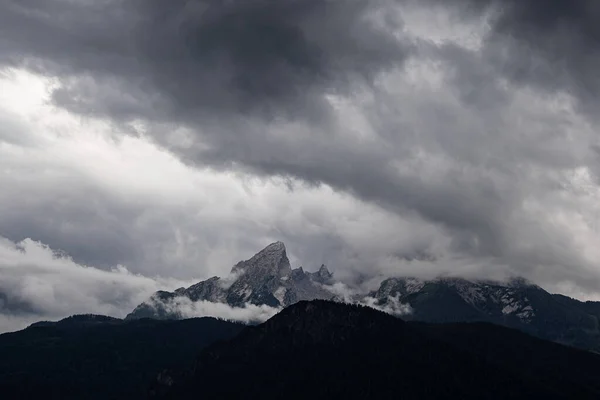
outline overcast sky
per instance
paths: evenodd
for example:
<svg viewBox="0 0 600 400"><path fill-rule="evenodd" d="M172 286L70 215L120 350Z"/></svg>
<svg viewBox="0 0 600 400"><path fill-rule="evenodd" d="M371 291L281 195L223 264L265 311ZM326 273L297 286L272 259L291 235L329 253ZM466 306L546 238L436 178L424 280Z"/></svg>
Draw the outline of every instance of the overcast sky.
<svg viewBox="0 0 600 400"><path fill-rule="evenodd" d="M596 114L600 103L600 2L592 0L5 0L0 2L0 294L0 331L19 327L32 320L89 312L122 316L157 288L171 289L215 275L226 275L235 262L247 258L274 240L285 241L293 265L314 271L322 262L348 283L389 275L433 276L442 273L483 278L522 275L547 289L586 299L600 299L600 122Z"/></svg>

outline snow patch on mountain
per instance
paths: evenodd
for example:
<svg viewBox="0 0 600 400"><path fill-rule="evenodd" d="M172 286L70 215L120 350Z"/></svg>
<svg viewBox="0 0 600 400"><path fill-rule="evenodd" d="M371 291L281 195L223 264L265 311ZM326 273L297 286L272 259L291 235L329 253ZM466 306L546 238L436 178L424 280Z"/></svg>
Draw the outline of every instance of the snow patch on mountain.
<svg viewBox="0 0 600 400"><path fill-rule="evenodd" d="M419 291L424 287L425 283L424 281L414 278L407 278L405 281L405 289L407 294L410 294L415 293Z"/></svg>
<svg viewBox="0 0 600 400"><path fill-rule="evenodd" d="M284 304L284 297L287 290L285 287L281 286L274 292L274 297L281 303L279 304Z"/></svg>
<svg viewBox="0 0 600 400"><path fill-rule="evenodd" d="M507 305L502 309L502 313L506 315L508 314L512 314L513 313L519 309L519 307L515 305Z"/></svg>

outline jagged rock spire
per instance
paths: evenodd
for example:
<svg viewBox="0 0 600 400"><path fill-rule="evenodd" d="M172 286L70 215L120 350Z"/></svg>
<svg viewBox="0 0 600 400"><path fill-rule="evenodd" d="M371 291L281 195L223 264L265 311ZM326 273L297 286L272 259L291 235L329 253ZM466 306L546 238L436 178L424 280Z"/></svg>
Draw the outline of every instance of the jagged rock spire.
<svg viewBox="0 0 600 400"><path fill-rule="evenodd" d="M207 301L227 304L234 307L243 307L247 304L265 305L273 307L287 306L301 300L324 299L330 299L335 295L323 286L332 284L332 275L324 265L318 272L305 272L301 267L292 271L284 242L278 241L270 244L249 259L238 263L233 267L231 276L225 281L217 277L211 278L193 285L186 289L179 289L175 292L159 292L147 301L139 305L127 318L155 317L160 318L182 318L177 313L168 311L177 309L176 298L185 297L194 302L199 301Z"/></svg>
<svg viewBox="0 0 600 400"><path fill-rule="evenodd" d="M237 263L232 269L232 273L248 272L250 271L264 273L270 273L282 276L288 275L291 271L290 263L286 253L285 243L278 241L269 245L248 260Z"/></svg>

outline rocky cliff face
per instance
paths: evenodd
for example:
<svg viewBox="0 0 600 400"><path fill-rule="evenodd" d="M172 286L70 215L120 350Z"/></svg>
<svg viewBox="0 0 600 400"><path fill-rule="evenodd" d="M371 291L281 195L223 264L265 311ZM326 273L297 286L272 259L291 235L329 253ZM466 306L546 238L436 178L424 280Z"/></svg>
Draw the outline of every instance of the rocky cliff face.
<svg viewBox="0 0 600 400"><path fill-rule="evenodd" d="M156 293L147 301L138 306L127 318L131 319L140 318L176 319L182 317L172 305L173 300L183 297L194 302L205 301L216 303L224 303L234 307L243 307L247 304L262 305L273 307L284 307L302 300L325 299L331 299L333 295L328 288L332 281L333 276L323 264L317 272L312 273L304 271L302 267L296 269L292 269L286 253L285 245L281 242L274 242L248 260L241 261L232 268L230 276L225 279L214 277L196 284L187 288L182 288L172 292L161 291Z"/></svg>

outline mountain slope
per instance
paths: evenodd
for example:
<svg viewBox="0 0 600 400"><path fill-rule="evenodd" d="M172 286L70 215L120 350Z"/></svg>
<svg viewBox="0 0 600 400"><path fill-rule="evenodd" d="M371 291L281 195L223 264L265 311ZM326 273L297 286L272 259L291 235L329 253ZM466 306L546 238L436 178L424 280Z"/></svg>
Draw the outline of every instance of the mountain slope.
<svg viewBox="0 0 600 400"><path fill-rule="evenodd" d="M597 312L600 308L591 302L586 303L558 295L552 295L541 288L522 279L516 279L506 283L479 281L471 281L455 278L442 278L430 281L421 281L414 279L391 278L384 281L378 290L369 295L377 300L375 304L382 308L391 300L410 305L413 313L403 316L404 319L428 322L489 322L518 329L542 338L591 350L600 350L600 326Z"/></svg>
<svg viewBox="0 0 600 400"><path fill-rule="evenodd" d="M597 399L600 394L599 385L589 385L588 376L600 373L600 356L535 339L519 333L511 338L515 350L506 352L505 360L496 356L486 348L473 350L457 344L458 340L442 340L425 326L409 323L366 307L321 301L301 302L287 308L264 324L246 328L240 335L228 342L214 345L204 350L193 368L186 374L173 376L175 384L170 387L157 385L152 392L159 398L179 399L248 398L375 398L432 399L449 398L472 399L570 399L575 392L578 399ZM561 352L561 361L566 357L588 369L585 379L580 379L567 364L552 363L555 370L517 368L520 346L529 346L530 339L536 343L529 356L549 358ZM485 329L473 328L482 338L502 336L507 329L486 324ZM455 337L471 339L459 329L454 329Z"/></svg>
<svg viewBox="0 0 600 400"><path fill-rule="evenodd" d="M600 383L598 376L600 357L588 352L537 338L524 333L515 329L511 329L492 324L478 322L476 323L439 324L409 323L414 327L429 336L453 345L460 349L477 355L505 369L512 371L525 378L529 382L535 382L539 386L550 388L570 398L583 398L589 389L595 393L600 391Z"/></svg>
<svg viewBox="0 0 600 400"><path fill-rule="evenodd" d="M140 320L127 322L114 318L90 315L71 317L56 323L47 322L37 323L22 331L0 335L0 398L5 399L105 399L116 398L141 399L146 397L148 384L158 372L166 368L180 367L190 364L201 349L218 340L230 339L242 329L242 325L210 318L192 319L181 321Z"/></svg>
<svg viewBox="0 0 600 400"><path fill-rule="evenodd" d="M324 299L332 298L333 294L326 288L332 281L332 275L325 266L321 266L320 271L313 273L307 273L302 268L292 269L286 253L285 245L281 242L274 242L248 260L239 262L232 268L230 276L225 279L214 277L187 288L182 288L172 292L159 291L145 302L141 304L128 315L127 319L145 318L170 319L178 319L184 317L178 311L177 303L180 298L194 302L203 301L228 304L233 307L243 307L247 304L264 305L275 307L287 306L301 300Z"/></svg>

